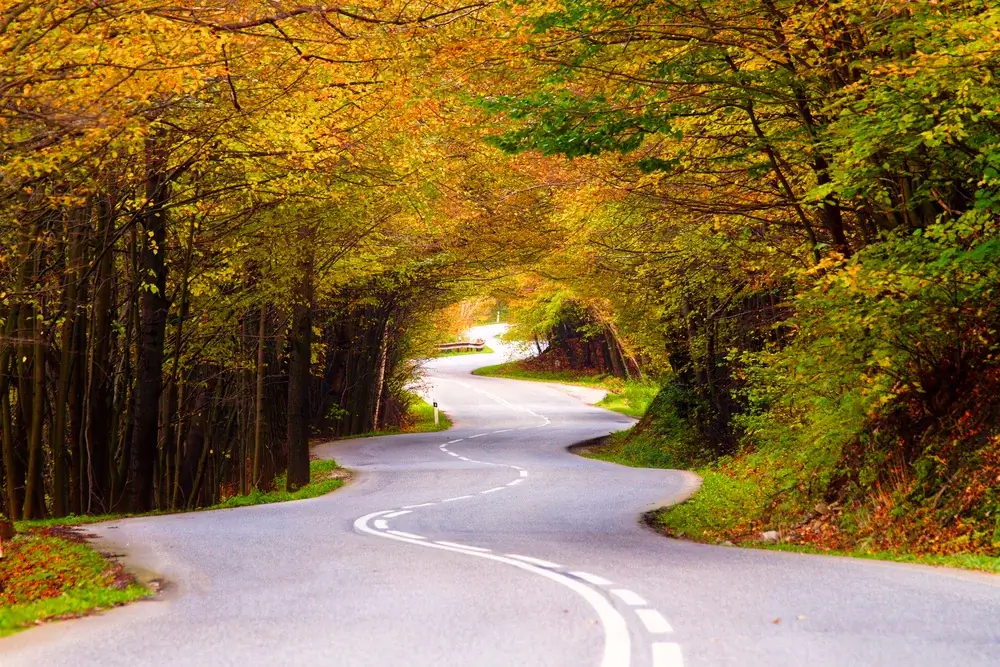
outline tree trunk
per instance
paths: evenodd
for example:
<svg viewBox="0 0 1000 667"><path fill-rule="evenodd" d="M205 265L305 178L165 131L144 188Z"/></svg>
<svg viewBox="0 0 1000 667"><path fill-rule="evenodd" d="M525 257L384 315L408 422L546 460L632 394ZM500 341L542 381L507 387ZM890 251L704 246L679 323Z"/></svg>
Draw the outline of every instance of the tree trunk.
<svg viewBox="0 0 1000 667"><path fill-rule="evenodd" d="M87 420L82 465L87 484L83 511L89 512L96 506L105 511L110 510L107 483L110 470L110 463L108 450L112 423L112 402L110 365L113 271L112 254L109 245L113 236L112 207L107 198L102 197L98 204L97 246L100 257L96 274L91 333L91 350L88 370L90 378L87 399Z"/></svg>
<svg viewBox="0 0 1000 667"><path fill-rule="evenodd" d="M67 477L67 465L70 461L66 445L67 413L68 397L76 369L75 332L77 309L77 288L79 264L79 233L78 226L86 222L88 209L84 208L70 216L66 235L69 240L68 257L64 281L64 317L60 334L60 355L54 412L53 432L50 443L53 461L53 515L57 517L65 516L69 510L68 496L71 492Z"/></svg>
<svg viewBox="0 0 1000 667"><path fill-rule="evenodd" d="M252 470L252 484L255 489L260 488L263 447L263 439L262 435L264 411L264 384L266 367L264 350L266 326L266 306L261 306L259 314L257 349L256 385L255 400L254 437L254 446Z"/></svg>
<svg viewBox="0 0 1000 667"><path fill-rule="evenodd" d="M311 242L315 232L311 226L304 226L298 231L303 259L300 263L300 279L297 284L292 319L290 342L291 354L289 367L288 410L287 437L288 441L288 464L286 480L286 489L291 492L309 483L308 410L311 352L312 307L313 285L313 252Z"/></svg>
<svg viewBox="0 0 1000 667"><path fill-rule="evenodd" d="M44 498L42 473L43 451L43 408L45 371L45 358L42 340L41 307L40 304L34 311L32 331L34 339L32 360L33 386L30 427L28 440L29 458L24 503L23 518L27 520L43 517L45 512L44 504L39 505L39 498Z"/></svg>
<svg viewBox="0 0 1000 667"><path fill-rule="evenodd" d="M12 341L17 308L16 306L7 313L7 321L5 325L3 347L0 351L0 421L2 440L2 449L5 477L6 504L9 509L9 518L14 521L19 520L23 500L19 492L24 482L19 478L16 457L10 398L10 363L14 345Z"/></svg>
<svg viewBox="0 0 1000 667"><path fill-rule="evenodd" d="M160 403L163 386L162 370L168 305L165 295L166 279L166 214L164 206L168 199L168 186L162 148L151 139L147 147L146 212L143 219L145 232L141 256L142 275L144 282L140 305L141 339L136 375L130 471L130 509L134 512L145 512L154 509L154 479Z"/></svg>

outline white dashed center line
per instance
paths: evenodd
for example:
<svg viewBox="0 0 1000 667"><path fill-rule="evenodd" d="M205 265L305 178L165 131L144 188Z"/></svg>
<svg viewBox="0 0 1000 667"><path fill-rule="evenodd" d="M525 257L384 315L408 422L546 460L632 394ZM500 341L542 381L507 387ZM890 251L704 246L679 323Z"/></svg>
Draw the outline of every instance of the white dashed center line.
<svg viewBox="0 0 1000 667"><path fill-rule="evenodd" d="M492 550L484 548L466 545L444 541L435 541L436 544L468 550L486 553Z"/></svg>
<svg viewBox="0 0 1000 667"><path fill-rule="evenodd" d="M410 514L411 510L439 504L433 501L404 506L400 510L392 510L370 514L355 521L355 528L360 531L437 548L463 552L469 555L507 563L557 581L583 596L596 610L605 630L605 645L601 667L628 667L631 661L627 625L625 619L601 593L585 586L610 587L614 583L602 577L585 571L558 572L564 567L548 560L515 554L498 555L486 548L471 546L453 542L430 540L420 535L388 529L387 519ZM647 601L631 590L613 587L609 593L633 609L648 633L659 635L670 633L674 630L667 620L658 610L648 607ZM478 461L448 450L447 446L468 439L484 437L489 433L480 433L450 441L439 446L440 450L463 461L484 465L500 466L518 471L518 477L505 485L491 488L471 494L443 499L439 503L448 503L497 492L524 482L529 474L529 470L517 465ZM672 642L651 642L653 667L683 667L684 663L680 645ZM530 410L506 402L488 393L472 388L503 404L545 420L542 426L550 424L551 420ZM373 521L374 528L383 532L376 532L364 524L377 516L383 517ZM498 434L522 429L504 429L492 432Z"/></svg>
<svg viewBox="0 0 1000 667"><path fill-rule="evenodd" d="M506 554L507 557L519 560L542 567L549 568L560 568L561 566L555 563L531 557L514 554Z"/></svg>
<svg viewBox="0 0 1000 667"><path fill-rule="evenodd" d="M620 599L626 604L632 606L643 606L647 605L647 601L633 591L626 589L614 589L610 592Z"/></svg>
<svg viewBox="0 0 1000 667"><path fill-rule="evenodd" d="M581 571L571 571L569 574L594 585L601 586L606 586L611 585L612 582L599 576Z"/></svg>
<svg viewBox="0 0 1000 667"><path fill-rule="evenodd" d="M395 530L387 530L386 533L394 535L405 538L417 540L422 540L426 539L422 536Z"/></svg>
<svg viewBox="0 0 1000 667"><path fill-rule="evenodd" d="M674 630L660 612L654 609L637 609L636 613L646 628L651 633L658 634L669 633Z"/></svg>
<svg viewBox="0 0 1000 667"><path fill-rule="evenodd" d="M654 667L683 667L684 664L680 645L675 643L663 642L657 642L652 644L652 649L653 663Z"/></svg>

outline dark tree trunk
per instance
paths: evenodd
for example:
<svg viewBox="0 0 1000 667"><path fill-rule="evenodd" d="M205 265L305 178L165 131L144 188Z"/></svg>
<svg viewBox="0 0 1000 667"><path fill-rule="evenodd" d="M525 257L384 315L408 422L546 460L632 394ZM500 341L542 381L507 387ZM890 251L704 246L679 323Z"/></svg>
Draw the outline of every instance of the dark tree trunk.
<svg viewBox="0 0 1000 667"><path fill-rule="evenodd" d="M141 335L136 377L130 471L130 509L134 512L144 512L154 509L154 479L160 403L163 386L162 370L168 303L165 296L166 278L166 214L164 206L168 199L168 184L160 146L153 144L148 147L146 192L147 210L144 216L144 229L141 265L143 284L140 309Z"/></svg>
<svg viewBox="0 0 1000 667"><path fill-rule="evenodd" d="M293 491L309 483L309 450L308 443L309 387L311 356L313 277L313 263L311 242L314 235L313 227L303 227L299 232L303 257L300 266L300 278L296 290L289 343L290 347L287 436L288 442L288 464L286 482L286 490Z"/></svg>
<svg viewBox="0 0 1000 667"><path fill-rule="evenodd" d="M10 364L13 350L14 324L17 318L16 306L6 313L7 320L4 332L3 348L0 352L0 422L2 441L2 449L5 477L6 504L10 520L19 520L23 500L20 493L23 487L23 481L18 474L18 463L16 459L14 434L10 398Z"/></svg>
<svg viewBox="0 0 1000 667"><path fill-rule="evenodd" d="M98 206L97 251L101 254L95 280L91 337L91 356L89 368L90 381L87 403L87 422L82 465L87 488L84 501L84 511L91 511L95 506L105 511L110 509L108 501L108 478L110 470L109 446L113 409L110 365L113 273L112 253L109 246L113 233L111 203L103 197Z"/></svg>

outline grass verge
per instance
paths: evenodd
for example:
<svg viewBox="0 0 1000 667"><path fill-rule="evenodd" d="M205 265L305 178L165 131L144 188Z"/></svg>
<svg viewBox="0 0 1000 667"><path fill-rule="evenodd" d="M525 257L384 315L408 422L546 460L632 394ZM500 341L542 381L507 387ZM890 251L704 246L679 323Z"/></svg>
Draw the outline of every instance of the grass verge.
<svg viewBox="0 0 1000 667"><path fill-rule="evenodd" d="M110 561L90 547L83 539L65 530L47 528L17 535L5 544L6 554L0 561L0 638L44 621L77 616L121 605L151 594L149 590L137 584L125 573L120 564Z"/></svg>
<svg viewBox="0 0 1000 667"><path fill-rule="evenodd" d="M668 384L651 404L644 419L633 429L613 434L600 443L585 447L581 455L636 467L694 470L703 480L699 491L685 502L647 514L647 522L668 536L702 542L806 553L835 555L1000 573L1000 556L963 551L961 543L940 543L941 552L927 551L905 540L877 541L868 536L890 522L882 512L819 502L808 493L810 480L820 479L823 471L833 468L837 457L820 443L808 448L791 450L775 447L746 450L731 456L716 456L677 411L687 397L677 388ZM762 533L769 530L777 531L781 541L775 544L764 541Z"/></svg>
<svg viewBox="0 0 1000 667"><path fill-rule="evenodd" d="M135 583L118 564L109 561L65 527L138 516L126 514L76 516L16 523L17 536L5 544L7 554L0 562L0 637L45 620L83 615L129 602L150 594L149 590ZM285 480L283 475L276 478L273 491L255 490L248 494L234 496L218 504L193 511L233 508L312 498L327 494L343 486L347 476L334 460L310 460L310 483L293 492L284 491ZM142 516L159 515L169 512L153 512Z"/></svg>
<svg viewBox="0 0 1000 667"><path fill-rule="evenodd" d="M348 439L419 433L437 432L446 430L452 427L453 423L444 412L439 410L439 421L435 425L434 418L434 406L417 395L413 393L406 422L402 427L384 429L338 438L344 440Z"/></svg>
<svg viewBox="0 0 1000 667"><path fill-rule="evenodd" d="M310 483L292 492L285 491L285 475L278 476L275 481L275 490L265 492L253 489L249 494L234 496L221 503L206 509L221 509L299 500L317 497L331 492L343 486L347 477L346 473L331 459L310 461Z"/></svg>
<svg viewBox="0 0 1000 667"><path fill-rule="evenodd" d="M315 459L310 461L310 483L293 492L284 491L285 481L284 475L280 475L275 479L274 490L268 491L253 490L249 494L233 496L218 504L192 510L197 511L215 510L312 498L327 494L341 487L345 483L347 476L333 459L321 460ZM15 527L18 532L24 532L52 527L82 525L137 516L155 516L165 514L174 514L183 512L158 511L142 514L73 515L60 518L16 522Z"/></svg>
<svg viewBox="0 0 1000 667"><path fill-rule="evenodd" d="M494 365L485 366L473 371L474 375L532 381L561 383L606 390L607 395L597 406L636 418L641 418L660 389L655 383L641 380L623 380L607 374L598 374L572 370L541 370L524 368L518 361Z"/></svg>
<svg viewBox="0 0 1000 667"><path fill-rule="evenodd" d="M777 486L774 481L782 479L781 464L760 453L737 458L725 457L708 464L691 464L706 455L692 447L690 434L678 432L667 435L650 434L647 430L631 430L612 434L601 444L587 447L584 456L636 467L682 469L691 469L702 477L702 486L691 499L677 505L660 509L647 515L650 525L667 536L712 544L731 544L737 546L799 553L820 554L983 571L1000 574L1000 558L975 554L922 554L866 548L863 544L853 548L824 548L808 544L787 543L769 544L758 539L762 526L753 519L762 515L761 508L773 503Z"/></svg>
<svg viewBox="0 0 1000 667"><path fill-rule="evenodd" d="M483 354L493 354L495 350L485 345L481 350L461 350L439 351L434 353L430 358L435 358L472 355Z"/></svg>

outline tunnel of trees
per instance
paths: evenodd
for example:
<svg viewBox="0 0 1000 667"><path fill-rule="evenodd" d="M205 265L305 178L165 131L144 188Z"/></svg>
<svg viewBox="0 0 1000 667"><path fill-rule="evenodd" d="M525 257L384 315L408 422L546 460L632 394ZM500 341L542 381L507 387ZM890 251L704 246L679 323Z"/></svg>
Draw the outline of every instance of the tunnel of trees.
<svg viewBox="0 0 1000 667"><path fill-rule="evenodd" d="M886 484L975 545L994 545L992 498L997 465L1000 326L1000 143L996 9L978 0L908 3L687 0L664 2L445 3L432 9L394 1L352 9L287 2L173 3L68 1L7 3L0 11L0 422L3 513L13 517L199 506L273 482L283 471L291 489L307 481L309 437L353 434L396 425L405 411L412 363L440 327L441 309L471 295L505 293L521 337L542 352L537 363L663 383L714 456L773 449L791 470L779 493L800 487L817 497L843 500L861 485Z"/></svg>

